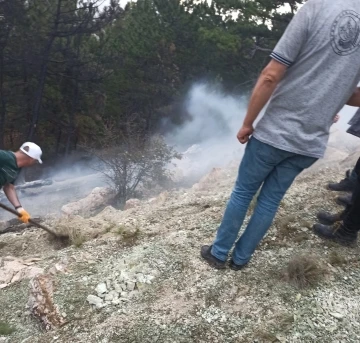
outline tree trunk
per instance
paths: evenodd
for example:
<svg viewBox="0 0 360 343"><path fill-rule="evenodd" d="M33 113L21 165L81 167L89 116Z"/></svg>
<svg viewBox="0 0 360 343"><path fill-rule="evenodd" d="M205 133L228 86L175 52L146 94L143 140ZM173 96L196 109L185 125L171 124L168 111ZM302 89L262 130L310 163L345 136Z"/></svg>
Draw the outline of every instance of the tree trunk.
<svg viewBox="0 0 360 343"><path fill-rule="evenodd" d="M59 129L56 142L56 145L55 152L57 156L59 153L60 146L62 134L62 131L60 127Z"/></svg>
<svg viewBox="0 0 360 343"><path fill-rule="evenodd" d="M38 80L38 85L37 89L35 93L34 102L32 113L31 123L27 137L27 140L32 141L36 130L39 117L45 83L47 75L47 70L50 56L52 48L58 29L61 10L61 6L62 0L58 0L56 13L55 17L54 26L50 35L43 54L43 58Z"/></svg>
<svg viewBox="0 0 360 343"><path fill-rule="evenodd" d="M6 114L6 101L4 91L4 53L3 55L4 50L1 50L0 53L0 149L4 149L4 142Z"/></svg>
<svg viewBox="0 0 360 343"><path fill-rule="evenodd" d="M71 110L69 114L69 125L68 134L65 152L65 156L67 157L71 151L71 144L75 131L75 114L77 110L78 101L79 95L79 85L78 76L79 74L77 70L76 74L75 87L73 100Z"/></svg>

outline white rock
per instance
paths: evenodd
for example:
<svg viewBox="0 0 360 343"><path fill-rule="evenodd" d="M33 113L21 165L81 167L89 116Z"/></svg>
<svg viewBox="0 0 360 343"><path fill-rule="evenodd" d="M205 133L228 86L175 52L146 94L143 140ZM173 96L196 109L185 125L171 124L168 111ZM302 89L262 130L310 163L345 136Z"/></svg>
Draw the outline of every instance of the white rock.
<svg viewBox="0 0 360 343"><path fill-rule="evenodd" d="M103 301L102 299L96 296L92 295L88 295L87 300L89 303L96 306L96 308L102 308L104 306Z"/></svg>
<svg viewBox="0 0 360 343"><path fill-rule="evenodd" d="M333 312L329 314L335 318L340 320L344 318L344 315L340 313L336 312Z"/></svg>
<svg viewBox="0 0 360 343"><path fill-rule="evenodd" d="M108 302L113 300L113 295L109 293L105 295L104 299L107 303Z"/></svg>
<svg viewBox="0 0 360 343"><path fill-rule="evenodd" d="M138 290L134 290L134 291L129 292L128 297L130 298L132 298L140 293L139 292Z"/></svg>
<svg viewBox="0 0 360 343"><path fill-rule="evenodd" d="M87 197L78 201L74 202L64 205L61 209L62 213L66 215L75 215L88 216L94 213L97 209L105 204L110 200L114 198L115 193L111 189L102 187L96 187Z"/></svg>
<svg viewBox="0 0 360 343"><path fill-rule="evenodd" d="M127 285L127 290L129 291L133 291L135 289L136 283L132 282L128 282Z"/></svg>
<svg viewBox="0 0 360 343"><path fill-rule="evenodd" d="M111 282L111 281L109 278L107 281L106 279L106 286L109 291L112 287Z"/></svg>
<svg viewBox="0 0 360 343"><path fill-rule="evenodd" d="M130 199L128 200L127 200L125 205L124 210L126 210L137 207L141 205L141 201L138 199Z"/></svg>
<svg viewBox="0 0 360 343"><path fill-rule="evenodd" d="M136 276L136 280L141 283L145 283L146 280L144 274L140 273L137 273Z"/></svg>
<svg viewBox="0 0 360 343"><path fill-rule="evenodd" d="M119 281L122 282L129 280L129 276L127 272L123 271L122 270L119 277Z"/></svg>
<svg viewBox="0 0 360 343"><path fill-rule="evenodd" d="M99 294L102 294L107 292L107 288L105 283L102 283L98 284L96 288L95 287L95 291Z"/></svg>
<svg viewBox="0 0 360 343"><path fill-rule="evenodd" d="M106 293L105 300L106 301L110 301L114 300L118 298L118 292L117 292L113 290L111 291L107 294Z"/></svg>
<svg viewBox="0 0 360 343"><path fill-rule="evenodd" d="M122 287L123 286L116 283L115 285L114 283L114 289L117 293L121 293L123 289Z"/></svg>

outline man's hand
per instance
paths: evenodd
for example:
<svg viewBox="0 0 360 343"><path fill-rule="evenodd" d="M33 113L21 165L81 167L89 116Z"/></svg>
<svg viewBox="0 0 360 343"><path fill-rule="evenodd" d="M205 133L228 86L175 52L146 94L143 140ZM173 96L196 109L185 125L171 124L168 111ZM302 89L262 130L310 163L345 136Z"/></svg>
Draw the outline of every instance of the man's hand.
<svg viewBox="0 0 360 343"><path fill-rule="evenodd" d="M248 141L250 136L254 132L253 125L257 118L259 114L271 97L275 89L284 76L287 70L287 66L273 59L272 59L269 64L265 67L260 76L256 84L251 96L248 108L247 113L244 120L243 125L238 134L237 137L240 143L244 144Z"/></svg>
<svg viewBox="0 0 360 343"><path fill-rule="evenodd" d="M19 219L20 220L24 223L28 223L30 218L31 218L29 213L21 207L17 209L18 213L20 214Z"/></svg>
<svg viewBox="0 0 360 343"><path fill-rule="evenodd" d="M334 117L333 122L333 123L337 123L339 121L340 117L340 115L338 114Z"/></svg>
<svg viewBox="0 0 360 343"><path fill-rule="evenodd" d="M356 107L360 107L360 88L358 87L350 98L347 103L347 105Z"/></svg>
<svg viewBox="0 0 360 343"><path fill-rule="evenodd" d="M254 128L252 126L248 127L247 126L243 126L239 131L237 135L237 138L241 144L244 144L248 142L250 137L253 133L254 132Z"/></svg>

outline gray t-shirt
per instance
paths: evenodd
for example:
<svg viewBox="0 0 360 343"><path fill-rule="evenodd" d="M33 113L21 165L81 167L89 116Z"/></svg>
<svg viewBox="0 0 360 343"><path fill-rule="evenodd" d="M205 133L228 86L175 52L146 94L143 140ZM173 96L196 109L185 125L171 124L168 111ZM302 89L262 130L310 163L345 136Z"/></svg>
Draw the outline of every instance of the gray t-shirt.
<svg viewBox="0 0 360 343"><path fill-rule="evenodd" d="M259 140L270 145L283 150L317 158L323 157L328 140L330 128L333 122L333 118L350 98L360 80L360 0L309 0L297 13L271 55L272 58L288 66L287 72L275 91L264 115L255 128L254 137Z"/></svg>

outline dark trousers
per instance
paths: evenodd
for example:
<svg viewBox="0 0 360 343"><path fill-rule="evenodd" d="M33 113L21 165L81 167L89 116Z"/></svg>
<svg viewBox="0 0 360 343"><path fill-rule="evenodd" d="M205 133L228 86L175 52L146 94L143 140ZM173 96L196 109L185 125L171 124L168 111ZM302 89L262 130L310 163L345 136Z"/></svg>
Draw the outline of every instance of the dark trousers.
<svg viewBox="0 0 360 343"><path fill-rule="evenodd" d="M360 157L355 167L355 170L357 174L357 184L353 193L352 200L352 205L347 208L346 211L343 222L345 227L353 231L360 231Z"/></svg>

